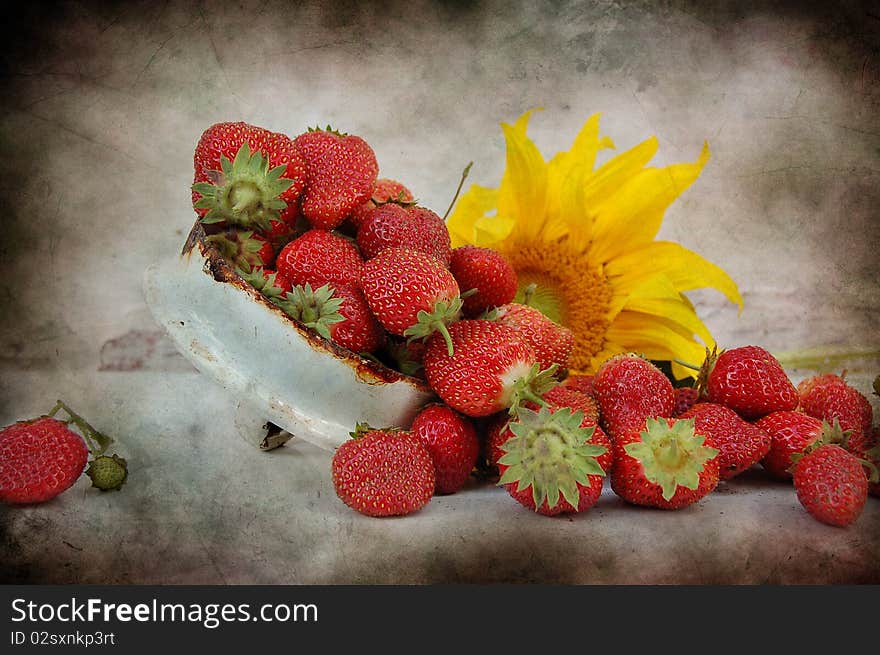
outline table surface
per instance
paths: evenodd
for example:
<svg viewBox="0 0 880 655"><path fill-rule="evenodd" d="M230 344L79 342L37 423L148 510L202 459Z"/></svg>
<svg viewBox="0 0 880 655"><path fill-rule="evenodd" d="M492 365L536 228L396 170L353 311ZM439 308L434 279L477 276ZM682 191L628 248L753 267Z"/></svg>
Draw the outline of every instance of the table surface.
<svg viewBox="0 0 880 655"><path fill-rule="evenodd" d="M42 506L0 508L0 524L5 525L0 576L6 581L28 583L244 584L449 583L807 583L880 582L880 499L870 498L860 519L847 529L817 523L801 508L790 484L770 480L757 468L720 486L699 504L674 512L628 506L612 493L607 482L597 506L580 515L545 518L522 507L491 482L474 482L455 495L436 497L422 510L406 517L378 519L361 516L338 501L329 478L330 453L295 438L276 450L263 453L234 429L235 403L224 390L198 372L103 372L87 377L90 396L103 404L79 409L100 419L99 428L116 437L119 450L131 463L130 479L121 492L98 493L84 477L71 490ZM75 389L83 379L68 373L57 387ZM22 373L22 388L35 383Z"/></svg>

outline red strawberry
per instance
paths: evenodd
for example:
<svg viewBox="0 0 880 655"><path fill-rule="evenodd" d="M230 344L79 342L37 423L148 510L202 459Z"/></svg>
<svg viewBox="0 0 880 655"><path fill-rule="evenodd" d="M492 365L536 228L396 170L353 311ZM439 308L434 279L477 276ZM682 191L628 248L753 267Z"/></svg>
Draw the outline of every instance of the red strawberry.
<svg viewBox="0 0 880 655"><path fill-rule="evenodd" d="M548 368L554 364L560 369L567 369L574 342L573 333L569 329L557 324L533 307L516 303L510 303L499 307L495 310L494 319L498 322L517 330L532 347L541 368Z"/></svg>
<svg viewBox="0 0 880 655"><path fill-rule="evenodd" d="M719 452L710 435L695 428L693 419L648 418L641 429L632 429L619 434L613 439L614 465L611 481L613 491L628 503L667 509L678 509L696 502L714 490L719 480L717 456Z"/></svg>
<svg viewBox="0 0 880 655"><path fill-rule="evenodd" d="M395 336L392 336L387 339L385 351L393 363L393 367L397 370L407 375L424 379L423 361L426 347L424 342L419 340L411 341L407 339L402 339Z"/></svg>
<svg viewBox="0 0 880 655"><path fill-rule="evenodd" d="M827 374L814 376L804 380L797 387L800 403L799 409L810 416L832 423L834 419L838 420L842 429L850 432L845 448L858 456L863 456L873 423L873 410L869 400L856 389L847 384L843 376Z"/></svg>
<svg viewBox="0 0 880 655"><path fill-rule="evenodd" d="M598 404L593 397L573 387L559 384L543 394L543 400L552 408L568 408L584 412L584 417L598 423L600 413Z"/></svg>
<svg viewBox="0 0 880 655"><path fill-rule="evenodd" d="M395 203L386 203L373 210L360 226L357 233L358 245L365 259L371 259L388 247L400 247L427 253L448 268L451 257L450 236L444 221L432 211L424 208L412 206L405 207Z"/></svg>
<svg viewBox="0 0 880 655"><path fill-rule="evenodd" d="M214 124L202 134L194 153L194 180L192 196L196 212L207 222L218 222L266 231L273 219L292 223L297 213L297 200L304 189L306 178L305 163L294 146L294 142L287 136L241 122L233 123Z"/></svg>
<svg viewBox="0 0 880 655"><path fill-rule="evenodd" d="M477 461L480 446L475 427L471 422L447 406L439 403L434 403L423 408L413 421L410 432L423 440L428 448L435 466L436 481L435 494L451 494L460 490L468 479Z"/></svg>
<svg viewBox="0 0 880 655"><path fill-rule="evenodd" d="M756 419L776 411L794 410L798 404L798 393L780 363L766 350L757 346L745 346L723 351L719 354L707 351L707 356L702 366L698 383L703 399L729 407L748 420Z"/></svg>
<svg viewBox="0 0 880 655"><path fill-rule="evenodd" d="M674 389L674 405L672 417L678 417L685 413L699 401L699 393L697 389L693 387L678 387Z"/></svg>
<svg viewBox="0 0 880 655"><path fill-rule="evenodd" d="M378 175L378 165L372 148L360 137L341 133L331 130L328 125L328 130L313 129L294 138L294 145L306 162L307 182L301 203L302 213L315 228L330 230L338 226L352 211L370 198Z"/></svg>
<svg viewBox="0 0 880 655"><path fill-rule="evenodd" d="M466 245L452 250L450 268L460 287L466 291L475 290L473 294L464 299L464 315L471 318L479 316L485 310L511 303L516 295L518 280L516 272L504 256L492 249Z"/></svg>
<svg viewBox="0 0 880 655"><path fill-rule="evenodd" d="M584 511L595 504L601 493L604 477L612 468L613 456L609 440L593 420L584 418L583 413L566 409L542 408L538 413L522 408L507 429L512 435L499 447L504 454L498 459L499 481L513 498L525 506L544 515Z"/></svg>
<svg viewBox="0 0 880 655"><path fill-rule="evenodd" d="M294 285L303 285L307 283L316 286L325 282L335 282L359 286L363 270L363 261L355 245L349 240L330 232L312 229L286 245L277 256L277 270L282 274Z"/></svg>
<svg viewBox="0 0 880 655"><path fill-rule="evenodd" d="M229 229L206 237L206 241L214 246L224 258L238 268L246 272L259 267L271 267L275 261L275 253L270 242L264 237L249 230Z"/></svg>
<svg viewBox="0 0 880 655"><path fill-rule="evenodd" d="M451 324L447 330L452 344L451 354L440 333L433 335L428 342L424 360L426 378L436 393L453 409L472 417L488 416L501 410L518 407L521 402L527 400L540 401L539 396L555 384L551 370L541 371L532 349L513 328L492 321L467 319Z"/></svg>
<svg viewBox="0 0 880 655"><path fill-rule="evenodd" d="M863 457L876 468L880 469L880 425L872 429ZM869 480L869 486L868 493L874 496L880 497L880 481L873 481Z"/></svg>
<svg viewBox="0 0 880 655"><path fill-rule="evenodd" d="M366 220L375 208L389 202L405 205L413 204L415 200L411 191L399 182L385 178L379 178L376 182L370 199L355 209L351 214L348 219L352 226L356 229Z"/></svg>
<svg viewBox="0 0 880 655"><path fill-rule="evenodd" d="M785 480L791 479L792 456L804 452L806 448L818 440L830 443L843 441L843 435L839 433L835 435L831 434L827 425L820 420L797 411L790 410L771 413L757 421L755 425L769 434L771 438L771 445L767 454L760 463L774 477Z"/></svg>
<svg viewBox="0 0 880 655"><path fill-rule="evenodd" d="M508 428L509 424L513 419L508 411L502 411L491 417L488 422L486 430L485 451L486 460L488 465L493 467L497 466L498 460L503 456L504 452L501 447L512 435Z"/></svg>
<svg viewBox="0 0 880 655"><path fill-rule="evenodd" d="M846 526L854 522L862 512L868 494L868 481L859 459L839 445L831 444L824 444L799 457L793 467L793 480L799 501L812 516L821 522L836 526Z"/></svg>
<svg viewBox="0 0 880 655"><path fill-rule="evenodd" d="M593 381L593 385L599 406L604 428L613 439L622 434L642 429L648 417L670 417L674 407L674 392L671 382L659 369L646 359L632 354L622 354L610 358L600 366Z"/></svg>
<svg viewBox="0 0 880 655"><path fill-rule="evenodd" d="M564 385L575 389L595 398L595 391L593 385L595 375L589 374L570 374L563 382Z"/></svg>
<svg viewBox="0 0 880 655"><path fill-rule="evenodd" d="M433 494L435 485L435 469L430 453L422 440L408 432L387 430L377 430L361 427L354 438L342 444L334 454L331 464L332 479L337 496L348 506L363 514L370 516L383 516L404 515L419 510L429 502Z"/></svg>
<svg viewBox="0 0 880 655"><path fill-rule="evenodd" d="M371 312L360 290L352 285L335 282L326 284L313 290L310 284L295 287L282 298L273 301L289 315L314 330L323 337L341 346L358 353L371 353L379 349L384 343L385 333Z"/></svg>
<svg viewBox="0 0 880 655"><path fill-rule="evenodd" d="M732 410L720 405L709 403L697 403L679 416L684 419L691 418L695 421L695 430L710 435L715 445L719 450L718 460L719 474L722 480L731 479L760 461L768 454L771 444L771 438L768 433L743 419Z"/></svg>
<svg viewBox="0 0 880 655"><path fill-rule="evenodd" d="M451 352L452 346L447 330L447 325L457 320L460 314L461 302L458 287L452 275L444 266L431 256L420 252L391 246L365 263L361 286L371 309L385 329L395 335L423 339L436 331L441 334Z"/></svg>

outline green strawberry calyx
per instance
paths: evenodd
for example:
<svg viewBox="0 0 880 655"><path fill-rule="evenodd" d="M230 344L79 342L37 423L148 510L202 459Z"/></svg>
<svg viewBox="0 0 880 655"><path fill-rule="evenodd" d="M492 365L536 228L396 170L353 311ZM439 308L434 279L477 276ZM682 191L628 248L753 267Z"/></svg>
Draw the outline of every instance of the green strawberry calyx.
<svg viewBox="0 0 880 655"><path fill-rule="evenodd" d="M606 452L606 447L589 443L595 431L595 426L582 427L583 412L564 409L553 412L543 407L538 412L522 408L515 420L507 425L513 435L500 447L504 452L498 462L506 467L498 482L499 486L516 483L518 493L531 487L535 508L540 508L546 500L549 510L557 506L560 496L577 510L579 502L578 485L589 486L589 475L605 476L606 472L596 459Z"/></svg>
<svg viewBox="0 0 880 655"><path fill-rule="evenodd" d="M800 460L808 456L821 447L827 445L836 445L848 451L847 446L852 430L842 430L838 419L834 418L831 424L824 420L822 422L822 429L819 436L802 450L791 455L791 466L787 469L792 474L795 467ZM871 450L865 451L865 457L859 457L856 453L851 453L866 470L870 482L875 483L880 479L880 472L872 460L880 458L880 443Z"/></svg>
<svg viewBox="0 0 880 655"><path fill-rule="evenodd" d="M675 494L679 486L694 490L698 488L700 474L704 469L706 463L720 454L718 449L704 445L705 437L695 432L694 419L680 419L671 424L666 418L647 418L646 429L640 433L641 440L624 446L625 452L638 461L642 466L645 478L650 482L661 486L663 500L669 501Z"/></svg>
<svg viewBox="0 0 880 655"><path fill-rule="evenodd" d="M334 295L335 291L328 283L318 288L313 290L310 283L303 285L297 285L282 297L273 298L272 301L288 315L316 332L325 339L332 340L330 326L346 320L340 312L344 299Z"/></svg>
<svg viewBox="0 0 880 655"><path fill-rule="evenodd" d="M200 220L206 224L222 222L249 228L268 230L272 220L279 220L281 212L287 207L287 203L279 197L293 185L293 180L282 178L287 166L282 164L269 170L269 159L258 151L252 153L248 144L243 143L232 162L223 155L220 160L221 171L209 171L211 182L198 182L191 188L202 196L194 204L195 209L208 209L207 214Z"/></svg>
<svg viewBox="0 0 880 655"><path fill-rule="evenodd" d="M277 272L273 272L266 276L264 268L260 266L247 271L241 268L236 269L239 276L261 294L271 301L279 300L283 300L284 290L276 285Z"/></svg>
<svg viewBox="0 0 880 655"><path fill-rule="evenodd" d="M509 406L509 415L515 415L522 411L521 407L525 402L530 401L541 407L545 407L547 403L543 398L544 394L558 384L555 375L559 364L554 364L541 371L539 363L534 363L525 374L516 378L508 388L504 404Z"/></svg>
<svg viewBox="0 0 880 655"><path fill-rule="evenodd" d="M250 271L264 263L259 253L265 243L253 237L253 230L238 230L234 229L207 236L205 240L216 248L224 259L232 263L238 268L245 271Z"/></svg>
<svg viewBox="0 0 880 655"><path fill-rule="evenodd" d="M402 336L409 337L410 341L426 339L435 332L439 332L446 342L448 355L453 357L454 347L447 326L460 318L463 303L461 296L457 295L451 301L440 300L435 303L431 312L420 310L417 315L417 322L405 329Z"/></svg>

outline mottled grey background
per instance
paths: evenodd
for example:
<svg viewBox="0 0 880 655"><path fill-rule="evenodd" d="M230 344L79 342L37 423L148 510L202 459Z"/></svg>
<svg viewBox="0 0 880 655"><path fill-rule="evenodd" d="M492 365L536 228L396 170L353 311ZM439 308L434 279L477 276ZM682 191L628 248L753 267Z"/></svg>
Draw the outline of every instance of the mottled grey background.
<svg viewBox="0 0 880 655"><path fill-rule="evenodd" d="M723 346L758 342L778 353L820 347L843 352L878 352L880 308L880 9L875 2L547 2L288 3L258 1L237 2L28 3L5 17L0 103L0 418L3 424L45 411L61 395L118 438L133 467L131 484L120 494L96 496L84 481L46 507L0 509L0 578L38 582L424 582L447 581L700 582L879 581L877 501L849 531L826 528L805 516L788 489L754 479L726 487L697 508L672 515L627 508L609 493L589 516L551 522L519 510L499 489L478 488L433 502L423 513L401 521L369 521L348 511L332 496L326 455L302 443L265 456L234 435L228 397L178 356L153 323L142 298L141 277L147 265L178 250L193 219L189 191L193 147L202 129L219 120L244 120L290 134L325 122L364 136L375 148L383 175L405 180L425 205L445 210L465 163L474 160L470 181L495 186L504 165L500 123L540 106L529 131L546 156L566 147L589 114L603 111L602 130L623 150L655 133L661 142L656 164L695 159L705 138L713 156L699 180L669 211L660 237L679 241L720 265L739 283L747 306L741 316L715 292L693 293L701 314ZM829 362L831 368L846 366L862 389L880 366L875 356Z"/></svg>

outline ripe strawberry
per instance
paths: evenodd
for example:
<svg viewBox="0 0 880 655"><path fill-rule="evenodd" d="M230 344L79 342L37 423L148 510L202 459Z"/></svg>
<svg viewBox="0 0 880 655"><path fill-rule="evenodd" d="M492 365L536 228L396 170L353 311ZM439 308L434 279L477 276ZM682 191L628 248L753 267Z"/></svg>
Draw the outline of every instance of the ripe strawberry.
<svg viewBox="0 0 880 655"><path fill-rule="evenodd" d="M260 267L271 267L275 261L275 253L270 242L264 237L249 230L227 229L222 232L207 236L206 241L211 244L218 250L222 257L244 272Z"/></svg>
<svg viewBox="0 0 880 655"><path fill-rule="evenodd" d="M311 129L294 139L294 145L306 162L307 182L301 203L301 211L313 227L328 230L334 229L356 208L366 202L370 197L378 176L378 165L372 148L360 137L332 131L329 127L325 130Z"/></svg>
<svg viewBox="0 0 880 655"><path fill-rule="evenodd" d="M516 303L510 303L499 307L495 311L493 317L497 322L515 329L532 347L536 355L538 363L541 368L548 368L554 364L560 369L567 369L574 342L573 333L569 329L557 324L533 307Z"/></svg>
<svg viewBox="0 0 880 655"><path fill-rule="evenodd" d="M850 432L845 448L858 456L863 456L873 423L873 410L869 400L856 389L846 383L844 377L831 374L824 374L805 379L797 387L800 403L799 409L809 415L830 423L837 418L842 429Z"/></svg>
<svg viewBox="0 0 880 655"><path fill-rule="evenodd" d="M595 398L595 391L593 385L595 375L589 374L569 374L562 383L566 386L573 388L594 398Z"/></svg>
<svg viewBox="0 0 880 655"><path fill-rule="evenodd" d="M693 387L678 387L673 390L674 394L674 405L672 417L678 417L685 413L699 401L699 393L697 389Z"/></svg>
<svg viewBox="0 0 880 655"><path fill-rule="evenodd" d="M389 247L364 264L361 287L372 311L386 330L396 335L424 339L436 331L444 338L451 355L453 346L446 327L460 316L461 301L458 287L451 273L433 257L424 253L403 248Z"/></svg>
<svg viewBox="0 0 880 655"><path fill-rule="evenodd" d="M514 418L506 411L502 411L492 416L487 422L485 444L484 450L487 464L491 467L497 467L498 461L504 454L501 446L513 435L509 430L509 424Z"/></svg>
<svg viewBox="0 0 880 655"><path fill-rule="evenodd" d="M612 469L613 459L611 443L594 421L584 417L582 412L562 408L554 410L544 407L538 413L528 409L521 409L506 429L512 434L499 448L504 453L498 460L499 482L515 500L541 514L551 516L561 513L580 512L594 506L601 493L604 476Z"/></svg>
<svg viewBox="0 0 880 655"><path fill-rule="evenodd" d="M428 449L420 438L405 431L377 430L360 425L352 439L342 444L333 455L331 466L332 479L337 496L348 506L363 514L370 516L383 516L404 515L419 510L429 502L433 494L435 485L435 468Z"/></svg>
<svg viewBox="0 0 880 655"><path fill-rule="evenodd" d="M466 319L449 325L448 332L452 346L451 354L440 333L433 335L428 341L424 361L426 379L433 389L448 406L470 417L488 416L505 409L513 411L526 399L541 403L540 395L554 386L553 369L541 371L532 349L516 330L492 321Z"/></svg>
<svg viewBox="0 0 880 655"><path fill-rule="evenodd" d="M393 368L407 375L424 379L424 370L423 363L426 344L419 340L411 341L391 335L386 342L385 353L390 358Z"/></svg>
<svg viewBox="0 0 880 655"><path fill-rule="evenodd" d="M358 353L371 353L379 349L384 343L385 333L371 312L359 288L347 284L335 282L326 284L313 290L309 283L293 287L292 291L273 301L287 314L315 331L323 337L341 346Z"/></svg>
<svg viewBox="0 0 880 655"><path fill-rule="evenodd" d="M0 429L0 502L15 504L41 503L50 500L70 488L83 473L90 453L94 456L87 473L97 488L104 490L119 489L127 477L126 461L114 455L110 457L104 455L112 439L96 430L62 401L57 401L56 405L47 415L13 424ZM70 418L65 422L54 417L58 411L63 409ZM79 429L83 436L70 429L71 422Z"/></svg>
<svg viewBox="0 0 880 655"><path fill-rule="evenodd" d="M723 351L719 354L714 351L709 353L701 368L698 384L703 399L729 407L748 420L756 419L776 411L794 410L798 404L798 393L780 363L766 350L757 346L745 346Z"/></svg>
<svg viewBox="0 0 880 655"><path fill-rule="evenodd" d="M771 439L771 445L767 454L761 461L763 468L774 477L784 480L792 479L790 468L793 462L792 455L803 453L812 443L819 441L826 443L843 443L844 435L839 429L835 432L828 424L800 412L790 410L771 413L757 421L754 425L769 434Z"/></svg>
<svg viewBox="0 0 880 655"><path fill-rule="evenodd" d="M396 203L404 206L414 204L415 200L412 192L401 183L387 178L379 178L376 182L370 199L355 209L348 218L348 221L355 230L366 220L374 209L386 203Z"/></svg>
<svg viewBox="0 0 880 655"><path fill-rule="evenodd" d="M628 503L667 509L678 509L698 501L716 488L719 478L717 457L719 453L710 435L695 428L693 419L648 418L641 427L620 433L613 439L614 465L611 481L613 491Z"/></svg>
<svg viewBox="0 0 880 655"><path fill-rule="evenodd" d="M511 303L516 295L518 280L516 272L504 256L492 249L466 245L452 250L450 268L461 289L468 291L473 289L477 291L464 299L463 313L470 318L477 317L485 310Z"/></svg>
<svg viewBox="0 0 880 655"><path fill-rule="evenodd" d="M412 422L410 432L423 440L428 448L435 466L436 481L435 494L451 494L460 490L468 479L476 463L480 447L475 427L471 422L447 406L439 403L432 403L423 408Z"/></svg>
<svg viewBox="0 0 880 655"><path fill-rule="evenodd" d="M194 181L192 195L197 214L207 223L219 222L263 231L268 230L272 219L292 223L297 213L297 201L304 188L306 180L305 162L297 151L292 140L285 135L241 122L213 124L202 134L194 152Z"/></svg>
<svg viewBox="0 0 880 655"><path fill-rule="evenodd" d="M563 384L559 384L543 394L543 399L549 407L554 408L571 408L570 409L583 412L586 419L598 422L600 414L598 404L593 397L573 387L567 386Z"/></svg>
<svg viewBox="0 0 880 655"><path fill-rule="evenodd" d="M770 450L771 438L768 433L743 419L735 412L723 406L711 403L698 403L681 414L680 418L693 418L695 423L695 430L710 435L715 445L719 450L718 461L719 473L721 480L729 480L763 459Z"/></svg>
<svg viewBox="0 0 880 655"><path fill-rule="evenodd" d="M839 445L831 444L823 444L797 458L793 468L793 480L799 501L812 516L823 523L836 526L846 526L854 522L860 515L866 501L868 490L868 481L859 459Z"/></svg>
<svg viewBox="0 0 880 655"><path fill-rule="evenodd" d="M308 231L285 246L277 257L277 270L289 280L292 285L303 285L307 283L316 286L325 282L335 282L359 286L363 270L363 261L355 245L350 241L331 232L313 229Z"/></svg>
<svg viewBox="0 0 880 655"><path fill-rule="evenodd" d="M593 381L593 385L600 410L603 426L611 438L615 439L618 435L642 429L647 418L670 417L674 407L674 392L671 382L659 369L646 359L634 354L623 354L609 358L599 368Z"/></svg>
<svg viewBox="0 0 880 655"><path fill-rule="evenodd" d="M414 206L405 206L395 203L386 203L373 210L360 226L357 232L357 242L364 259L371 259L388 247L401 247L429 254L448 268L451 257L450 236L444 221L435 213L428 209Z"/></svg>

